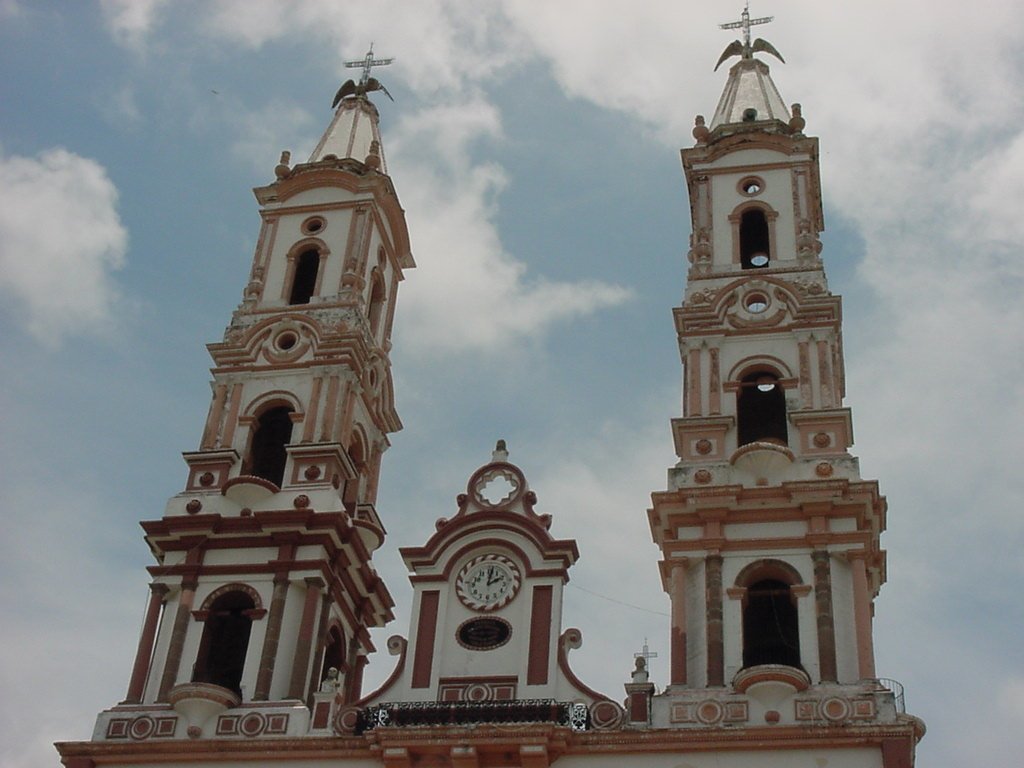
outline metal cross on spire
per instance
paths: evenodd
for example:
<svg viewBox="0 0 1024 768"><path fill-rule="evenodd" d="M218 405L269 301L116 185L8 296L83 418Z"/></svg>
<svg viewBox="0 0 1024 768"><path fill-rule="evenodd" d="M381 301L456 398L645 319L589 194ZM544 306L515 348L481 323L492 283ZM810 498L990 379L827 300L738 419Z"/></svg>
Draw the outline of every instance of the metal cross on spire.
<svg viewBox="0 0 1024 768"><path fill-rule="evenodd" d="M645 666L648 660L658 657L658 653L650 651L647 637L645 637L641 651L633 654L635 658L643 658L645 662Z"/></svg>
<svg viewBox="0 0 1024 768"><path fill-rule="evenodd" d="M775 18L771 16L762 17L751 19L749 13L749 0L747 0L739 21L720 24L719 27L724 30L741 28L743 31L743 43L745 48L749 48L751 43L750 36L750 29L752 26L764 24L771 22Z"/></svg>
<svg viewBox="0 0 1024 768"><path fill-rule="evenodd" d="M373 59L373 43L371 43L369 50L363 60L358 60L348 61L343 64L347 68L362 68L362 72L359 85L364 87L368 84L372 67L389 65L395 60L394 57L378 59Z"/></svg>

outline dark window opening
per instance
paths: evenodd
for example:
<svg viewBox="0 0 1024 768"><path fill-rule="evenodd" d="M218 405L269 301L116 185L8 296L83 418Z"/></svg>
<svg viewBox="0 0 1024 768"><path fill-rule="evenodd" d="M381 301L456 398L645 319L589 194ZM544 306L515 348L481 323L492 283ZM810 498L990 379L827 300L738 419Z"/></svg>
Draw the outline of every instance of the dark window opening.
<svg viewBox="0 0 1024 768"><path fill-rule="evenodd" d="M290 443L292 430L291 408L283 405L266 411L259 417L253 437L250 456L250 474L263 478L278 486L282 484L287 456L286 445Z"/></svg>
<svg viewBox="0 0 1024 768"><path fill-rule="evenodd" d="M757 209L749 209L742 214L739 231L741 265L743 269L760 268L768 265L771 257L770 253L769 230L768 223L764 211Z"/></svg>
<svg viewBox="0 0 1024 768"><path fill-rule="evenodd" d="M213 602L206 620L193 677L193 682L205 682L221 686L241 695L241 682L247 651L252 621L248 612L255 608L253 598L241 591L225 593Z"/></svg>
<svg viewBox="0 0 1024 768"><path fill-rule="evenodd" d="M378 333L385 303L385 290L383 280L376 274L372 286L369 306L368 317L370 325L371 333L376 339Z"/></svg>
<svg viewBox="0 0 1024 768"><path fill-rule="evenodd" d="M290 305L307 304L315 291L320 261L320 256L318 251L313 248L302 253L298 256L293 277L289 301Z"/></svg>
<svg viewBox="0 0 1024 768"><path fill-rule="evenodd" d="M458 628L457 635L460 642L464 647L476 650L488 650L498 647L507 643L511 635L511 626L505 621L495 618L479 618L467 621Z"/></svg>
<svg viewBox="0 0 1024 768"><path fill-rule="evenodd" d="M325 652L320 677L321 682L327 677L327 672L332 667L339 670L345 670L345 643L340 631L337 627L332 627L329 632L328 641Z"/></svg>
<svg viewBox="0 0 1024 768"><path fill-rule="evenodd" d="M743 378L739 391L737 404L738 442L740 446L756 441L768 441L788 444L788 438L785 397L784 391L777 377L768 373L761 372L750 374Z"/></svg>
<svg viewBox="0 0 1024 768"><path fill-rule="evenodd" d="M748 587L745 606L743 612L743 667L748 667L766 664L780 664L800 668L800 660L797 610L789 585L778 580L764 579Z"/></svg>

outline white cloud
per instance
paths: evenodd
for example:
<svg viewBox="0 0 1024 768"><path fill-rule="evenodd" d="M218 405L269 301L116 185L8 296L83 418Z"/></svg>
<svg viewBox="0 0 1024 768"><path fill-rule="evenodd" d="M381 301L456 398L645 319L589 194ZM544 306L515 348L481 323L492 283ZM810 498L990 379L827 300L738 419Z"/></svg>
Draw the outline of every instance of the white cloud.
<svg viewBox="0 0 1024 768"><path fill-rule="evenodd" d="M140 49L154 26L158 23L161 12L169 0L101 0L101 6L108 28L113 36L121 43L129 47Z"/></svg>
<svg viewBox="0 0 1024 768"><path fill-rule="evenodd" d="M377 56L397 58L387 72L394 72L417 91L429 93L462 89L466 84L482 80L522 57L524 43L503 20L500 7L490 3L467 3L454 0L425 0L415 3L387 0L366 4L339 3L328 0L299 0L284 5L273 0L223 0L203 6L207 16L200 27L209 35L257 48L276 39L295 36L328 52L333 51L339 72L358 78L358 70L342 70L341 61L360 58L372 42Z"/></svg>
<svg viewBox="0 0 1024 768"><path fill-rule="evenodd" d="M270 178L270 173L278 161L282 150L292 151L292 164L306 161L316 141L317 123L308 111L291 104L272 101L259 109L247 112L240 108L234 108L230 111L232 123L237 126L238 134L230 149L232 156L244 163L260 174L261 178Z"/></svg>
<svg viewBox="0 0 1024 768"><path fill-rule="evenodd" d="M505 171L495 163L473 164L468 150L472 142L500 137L500 119L495 108L485 101L478 101L430 108L406 117L388 137L391 165L402 169L397 179L420 267L402 290L402 344L415 353L424 354L441 349L450 352L505 351L519 340L543 333L553 323L623 303L630 295L626 289L596 281L560 282L527 278L525 265L503 250L494 220L498 197L506 181Z"/></svg>
<svg viewBox="0 0 1024 768"><path fill-rule="evenodd" d="M38 157L0 156L0 290L8 297L8 312L38 339L55 345L65 336L107 331L120 298L111 273L124 265L128 238L116 211L117 191L101 165L59 147L42 152Z"/></svg>

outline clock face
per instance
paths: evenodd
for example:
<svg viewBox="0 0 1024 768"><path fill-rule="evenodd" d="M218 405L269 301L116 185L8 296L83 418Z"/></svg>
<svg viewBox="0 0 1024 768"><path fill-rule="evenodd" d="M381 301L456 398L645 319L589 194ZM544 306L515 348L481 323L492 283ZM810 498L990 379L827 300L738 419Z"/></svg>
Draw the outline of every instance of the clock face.
<svg viewBox="0 0 1024 768"><path fill-rule="evenodd" d="M518 568L513 560L501 555L491 554L477 557L468 562L460 572L457 580L456 589L459 599L470 609L480 611L494 610L508 604L517 594L521 581Z"/></svg>

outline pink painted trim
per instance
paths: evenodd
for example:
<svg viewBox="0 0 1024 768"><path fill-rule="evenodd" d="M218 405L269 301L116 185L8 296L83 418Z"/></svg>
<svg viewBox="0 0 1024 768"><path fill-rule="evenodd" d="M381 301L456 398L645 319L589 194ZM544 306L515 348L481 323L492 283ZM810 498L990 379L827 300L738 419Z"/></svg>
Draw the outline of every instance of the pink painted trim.
<svg viewBox="0 0 1024 768"><path fill-rule="evenodd" d="M421 598L419 615L417 623L416 644L413 666L411 684L412 688L429 688L432 669L439 604L440 591L424 591Z"/></svg>
<svg viewBox="0 0 1024 768"><path fill-rule="evenodd" d="M582 633L577 628L571 628L563 632L558 642L558 663L559 669L569 682L579 693L596 701L611 700L609 697L591 688L581 681L569 666L568 659L568 648L579 648L582 644Z"/></svg>
<svg viewBox="0 0 1024 768"><path fill-rule="evenodd" d="M527 676L527 685L543 685L548 683L549 669L550 642L553 595L552 585L537 585L533 589Z"/></svg>

